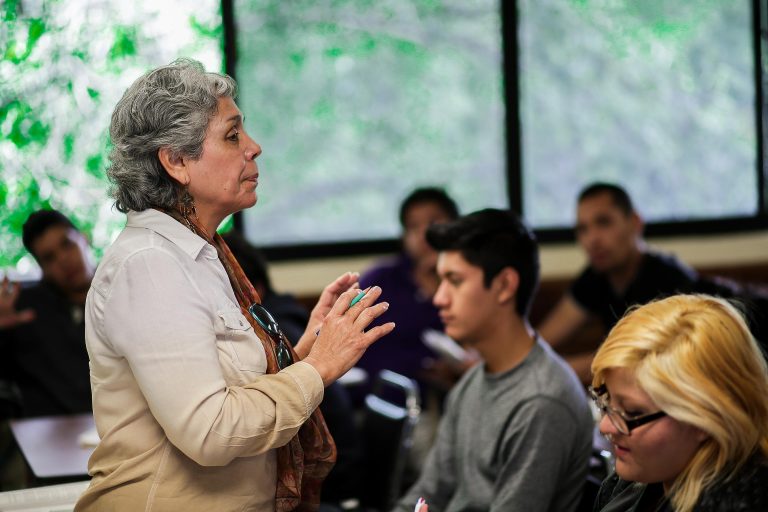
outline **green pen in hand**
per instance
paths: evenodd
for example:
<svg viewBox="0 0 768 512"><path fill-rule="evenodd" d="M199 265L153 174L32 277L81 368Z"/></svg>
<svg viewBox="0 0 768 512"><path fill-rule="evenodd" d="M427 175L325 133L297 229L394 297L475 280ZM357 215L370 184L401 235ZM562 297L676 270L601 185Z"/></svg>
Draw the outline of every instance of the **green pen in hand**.
<svg viewBox="0 0 768 512"><path fill-rule="evenodd" d="M358 295L353 298L349 305L348 309L355 305L358 302L366 295L367 291L367 289L365 290L361 290L358 294Z"/></svg>
<svg viewBox="0 0 768 512"><path fill-rule="evenodd" d="M348 309L352 307L362 299L366 294L370 287L363 290L361 290L351 301L348 307ZM315 332L316 336L320 334L320 329L319 329Z"/></svg>

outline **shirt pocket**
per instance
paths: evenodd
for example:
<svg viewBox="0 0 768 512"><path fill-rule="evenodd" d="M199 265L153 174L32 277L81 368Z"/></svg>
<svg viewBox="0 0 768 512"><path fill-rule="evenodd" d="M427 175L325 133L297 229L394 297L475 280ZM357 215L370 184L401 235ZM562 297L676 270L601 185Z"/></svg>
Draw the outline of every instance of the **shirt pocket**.
<svg viewBox="0 0 768 512"><path fill-rule="evenodd" d="M224 325L225 331L222 341L234 364L239 370L261 374L266 372L267 363L262 344L248 321L238 309L224 309L217 312Z"/></svg>

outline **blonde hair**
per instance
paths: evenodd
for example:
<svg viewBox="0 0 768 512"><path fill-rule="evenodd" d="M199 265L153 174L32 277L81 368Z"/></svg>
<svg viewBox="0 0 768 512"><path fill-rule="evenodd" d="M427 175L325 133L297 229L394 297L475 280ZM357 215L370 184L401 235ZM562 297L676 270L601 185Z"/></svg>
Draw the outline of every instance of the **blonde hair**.
<svg viewBox="0 0 768 512"><path fill-rule="evenodd" d="M709 435L687 466L676 479L669 492L675 511L688 512L692 510L703 491L718 482L729 479L757 450L768 457L768 371L763 355L743 318L734 306L722 299L703 295L677 295L634 309L618 322L598 351L592 364L593 387L604 384L606 371L617 368L623 368L633 372L637 383L663 411L676 420L692 425Z"/></svg>

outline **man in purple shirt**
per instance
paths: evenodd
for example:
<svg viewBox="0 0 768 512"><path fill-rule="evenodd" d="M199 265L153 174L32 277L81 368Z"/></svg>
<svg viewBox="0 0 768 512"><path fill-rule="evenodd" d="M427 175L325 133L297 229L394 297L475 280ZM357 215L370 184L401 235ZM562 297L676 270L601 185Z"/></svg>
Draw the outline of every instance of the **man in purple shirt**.
<svg viewBox="0 0 768 512"><path fill-rule="evenodd" d="M392 321L396 322L397 328L381 343L371 346L357 365L368 372L370 385L381 369L387 369L414 379L425 387L423 378L424 360L438 356L422 342L422 332L431 329L443 331L443 325L431 300L439 283L436 270L437 252L426 242L425 233L429 225L455 220L458 216L458 209L455 203L441 188L420 188L412 192L401 204L399 218L403 228L402 241L403 251L398 255L381 261L362 275L360 279L361 288L377 285L384 289L381 300L390 303L388 311L377 319L371 326ZM364 386L360 391L368 391L368 387Z"/></svg>

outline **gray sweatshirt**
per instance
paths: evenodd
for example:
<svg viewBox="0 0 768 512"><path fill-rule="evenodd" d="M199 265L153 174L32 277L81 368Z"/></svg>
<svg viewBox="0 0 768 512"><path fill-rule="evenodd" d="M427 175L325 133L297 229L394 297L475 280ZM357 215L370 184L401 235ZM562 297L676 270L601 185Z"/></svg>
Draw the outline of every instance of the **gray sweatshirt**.
<svg viewBox="0 0 768 512"><path fill-rule="evenodd" d="M586 480L594 425L583 388L570 367L544 342L538 339L532 350L523 362L511 370L497 375L486 374L484 365L479 365L468 372L450 393L435 443L426 461L420 478L399 502L395 510L399 512L412 512L418 497L425 497L431 512L478 511L532 512L541 511L564 512L576 510Z"/></svg>

